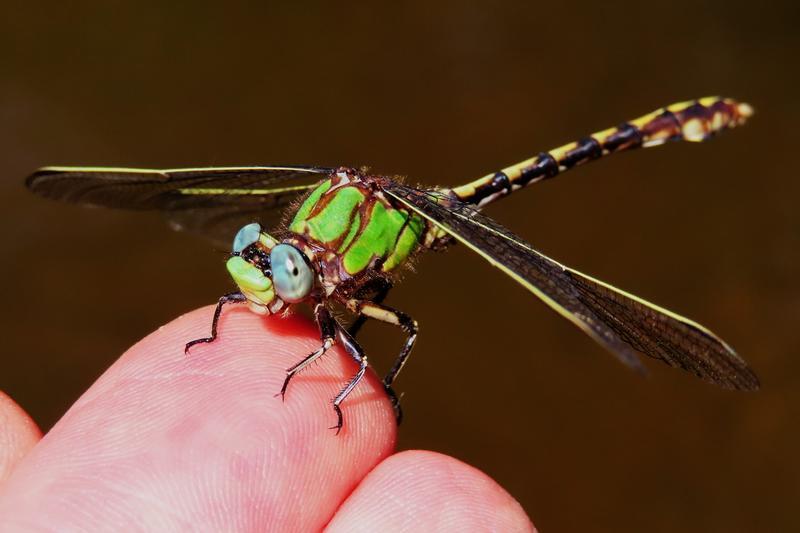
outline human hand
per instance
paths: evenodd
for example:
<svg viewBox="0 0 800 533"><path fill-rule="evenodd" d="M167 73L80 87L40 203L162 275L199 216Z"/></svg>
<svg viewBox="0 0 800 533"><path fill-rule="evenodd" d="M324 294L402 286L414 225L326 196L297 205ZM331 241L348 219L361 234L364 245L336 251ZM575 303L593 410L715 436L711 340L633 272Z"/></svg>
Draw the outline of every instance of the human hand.
<svg viewBox="0 0 800 533"><path fill-rule="evenodd" d="M379 381L371 371L343 405L345 425L339 436L327 428L336 421L329 401L357 367L338 347L327 354L321 370L308 369L291 382L284 404L276 397L287 368L318 346L318 334L311 323L298 316L265 319L234 305L223 313L217 342L196 346L188 357L182 352L185 341L207 335L213 307L200 309L167 324L132 347L93 384L43 439L25 413L9 399L0 400L0 531L438 531L533 531L533 526L517 502L485 474L450 457L426 451L393 452L396 436L394 414Z"/></svg>

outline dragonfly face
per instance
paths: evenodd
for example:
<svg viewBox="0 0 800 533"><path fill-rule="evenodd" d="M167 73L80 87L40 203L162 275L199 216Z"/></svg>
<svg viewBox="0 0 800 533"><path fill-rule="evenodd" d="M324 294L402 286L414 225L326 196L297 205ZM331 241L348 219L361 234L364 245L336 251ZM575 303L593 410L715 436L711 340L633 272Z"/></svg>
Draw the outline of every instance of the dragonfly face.
<svg viewBox="0 0 800 533"><path fill-rule="evenodd" d="M260 224L252 223L241 228L234 238L231 255L226 266L233 279L246 299L250 309L259 314L273 314L282 310L287 304L300 302L309 295L313 287L314 273L305 255L291 244L279 243L267 233L262 232Z"/></svg>

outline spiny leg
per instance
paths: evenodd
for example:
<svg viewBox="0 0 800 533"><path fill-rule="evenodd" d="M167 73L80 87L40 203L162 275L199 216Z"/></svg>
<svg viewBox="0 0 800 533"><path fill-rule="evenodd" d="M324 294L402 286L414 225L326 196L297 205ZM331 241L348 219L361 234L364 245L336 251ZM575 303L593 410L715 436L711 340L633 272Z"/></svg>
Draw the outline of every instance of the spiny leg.
<svg viewBox="0 0 800 533"><path fill-rule="evenodd" d="M368 299L380 305L384 300L393 286L390 280L382 277L376 277L367 282L354 293L353 298L359 300ZM349 334L354 338L367 320L363 315L358 315L355 320L348 329ZM370 291L375 291L371 298Z"/></svg>
<svg viewBox="0 0 800 533"><path fill-rule="evenodd" d="M315 305L314 310L315 320L320 330L322 345L298 363L286 370L286 376L280 391L276 396L280 395L283 401L290 380L299 372L327 352L334 343L337 327L337 323L323 303L320 302Z"/></svg>
<svg viewBox="0 0 800 533"><path fill-rule="evenodd" d="M363 361L363 366L367 366L367 359L363 349L349 332L340 326L339 329L339 339L346 351L361 365ZM392 388L384 386L386 392L390 399L395 414L397 425L401 423L403 416L398 397Z"/></svg>
<svg viewBox="0 0 800 533"><path fill-rule="evenodd" d="M390 370L383 380L384 387L393 404L399 423L402 419L402 413L398 397L391 386L405 364L415 343L418 332L418 323L407 314L392 308L372 301L350 299L345 304L349 310L362 316L391 324L401 328L408 335L405 344Z"/></svg>
<svg viewBox="0 0 800 533"><path fill-rule="evenodd" d="M598 132L572 143L541 153L534 157L485 176L474 181L454 188L450 192L461 201L482 207L523 187L555 176L574 167L613 153L641 147L657 146L668 141L683 140L694 142L703 141L723 130L743 124L753 111L749 105L725 98L709 97L673 104L615 127Z"/></svg>
<svg viewBox="0 0 800 533"><path fill-rule="evenodd" d="M368 364L367 357L362 348L355 340L349 332L336 322L340 342L347 352L359 365L359 369L356 374L339 393L333 400L333 407L337 417L337 424L329 429L336 429L337 436L343 426L343 415L340 405L358 384L365 374Z"/></svg>
<svg viewBox="0 0 800 533"><path fill-rule="evenodd" d="M245 302L246 298L244 295L238 292L234 292L225 295L220 298L218 302L212 319L211 336L209 337L196 339L189 342L185 345L185 354L187 354L192 346L202 343L210 343L216 340L217 336L217 327L223 306L229 303Z"/></svg>

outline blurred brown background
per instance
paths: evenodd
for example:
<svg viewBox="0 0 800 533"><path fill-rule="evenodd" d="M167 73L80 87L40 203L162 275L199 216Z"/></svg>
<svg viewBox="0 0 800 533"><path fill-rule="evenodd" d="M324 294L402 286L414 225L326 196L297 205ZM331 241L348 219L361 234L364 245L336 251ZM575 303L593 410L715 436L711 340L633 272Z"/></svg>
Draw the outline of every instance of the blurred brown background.
<svg viewBox="0 0 800 533"><path fill-rule="evenodd" d="M369 165L378 172L409 175L412 182L452 185L674 101L718 93L747 100L758 112L749 125L704 145L680 144L612 157L517 195L488 211L545 252L575 267L703 322L727 339L758 370L764 388L756 394L730 393L655 363L647 380L629 372L575 328L463 247L424 257L389 300L421 321L420 342L400 381L407 418L400 435L401 448L427 448L449 453L486 471L512 492L544 531L787 531L800 529L800 461L800 284L800 185L795 154L798 122L798 9L793 2L762 3L757 9L731 2L608 3L420 2L353 8L306 2L250 6L238 1L211 5L110 1L95 6L4 2L0 24L0 229L4 251L0 385L47 429L129 344L183 312L211 302L231 287L219 252L197 237L170 232L158 215L83 209L45 201L24 191L22 179L45 163L161 167L287 163ZM363 340L380 368L386 367L402 341L393 329L369 324Z"/></svg>

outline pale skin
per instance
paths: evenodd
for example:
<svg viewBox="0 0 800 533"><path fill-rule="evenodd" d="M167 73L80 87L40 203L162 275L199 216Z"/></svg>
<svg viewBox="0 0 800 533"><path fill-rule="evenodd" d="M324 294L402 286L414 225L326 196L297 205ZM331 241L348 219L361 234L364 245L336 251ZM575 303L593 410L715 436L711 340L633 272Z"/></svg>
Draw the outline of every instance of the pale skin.
<svg viewBox="0 0 800 533"><path fill-rule="evenodd" d="M262 318L236 304L223 312L218 341L193 348L189 356L183 355L185 342L207 334L213 307L202 308L171 322L132 347L91 386L44 438L27 414L8 397L0 397L0 531L534 531L534 527L518 503L494 481L480 471L453 458L426 450L394 452L397 430L392 409L376 375L370 371L343 406L348 417L339 436L327 428L334 423L329 401L355 369L354 361L336 346L290 384L285 403L275 396L284 379L286 369L319 346L319 335L313 325L299 316Z"/></svg>

